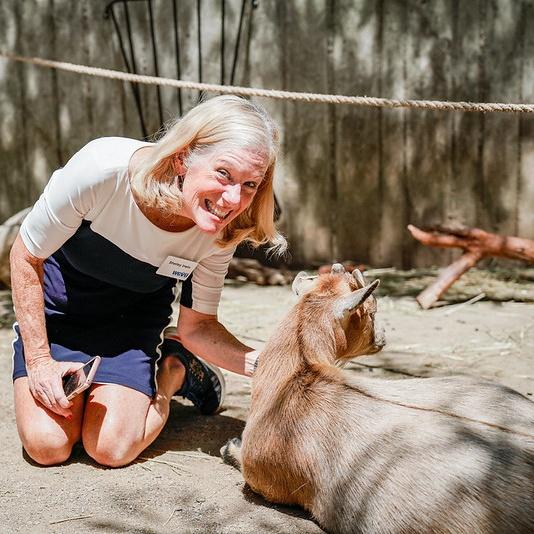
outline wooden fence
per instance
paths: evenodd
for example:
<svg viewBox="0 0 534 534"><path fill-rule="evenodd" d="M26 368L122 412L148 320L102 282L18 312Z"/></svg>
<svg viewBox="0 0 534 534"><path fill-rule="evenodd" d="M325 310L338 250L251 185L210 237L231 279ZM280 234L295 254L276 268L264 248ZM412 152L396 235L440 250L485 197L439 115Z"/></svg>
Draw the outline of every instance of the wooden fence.
<svg viewBox="0 0 534 534"><path fill-rule="evenodd" d="M275 187L282 206L282 225L289 239L295 264L338 259L353 259L379 266L409 267L448 263L451 253L426 249L414 242L405 229L406 224L460 223L502 233L534 238L534 117L525 115L458 113L409 110L385 110L261 100L283 128L283 155ZM255 9L247 0L235 78L237 84L298 91L404 98L534 103L534 20L533 0L257 0ZM0 220L34 201L54 170L93 137L115 135L141 138L142 134L130 85L0 60ZM106 0L4 0L0 5L0 49L17 53L121 70L124 66L112 21L103 17ZM242 0L179 0L177 6L182 79L198 80L198 6L200 15L203 81L219 83L221 72L220 20L224 4L227 41L224 62L229 73ZM161 76L175 77L173 0L152 0ZM140 72L153 75L153 58L145 2L132 2L129 9L134 47ZM141 87L140 96L150 133L160 128L155 87ZM175 89L161 89L164 119L170 119L178 113L178 95ZM196 91L181 92L186 110L199 99ZM124 27L124 14L117 4L118 23Z"/></svg>

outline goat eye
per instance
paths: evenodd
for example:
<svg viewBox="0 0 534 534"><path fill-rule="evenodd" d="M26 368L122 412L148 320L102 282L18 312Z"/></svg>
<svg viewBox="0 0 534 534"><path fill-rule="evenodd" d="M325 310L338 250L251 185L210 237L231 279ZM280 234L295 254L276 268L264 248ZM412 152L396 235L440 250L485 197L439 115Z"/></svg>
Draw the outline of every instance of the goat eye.
<svg viewBox="0 0 534 534"><path fill-rule="evenodd" d="M228 180L230 179L230 175L228 171L224 169L217 169L217 173L222 177Z"/></svg>

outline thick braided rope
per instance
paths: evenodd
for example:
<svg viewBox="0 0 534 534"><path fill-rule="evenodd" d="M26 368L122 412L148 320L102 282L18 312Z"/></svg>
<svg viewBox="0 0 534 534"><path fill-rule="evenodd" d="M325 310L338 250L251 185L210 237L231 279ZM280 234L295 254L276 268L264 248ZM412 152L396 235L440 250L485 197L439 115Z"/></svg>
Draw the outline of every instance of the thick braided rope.
<svg viewBox="0 0 534 534"><path fill-rule="evenodd" d="M316 103L338 104L365 107L390 108L408 108L453 111L478 112L534 113L534 104L479 103L420 100L390 99L362 96L350 96L295 92L203 83L128 73L112 70L44 59L40 58L26 57L0 51L0 57L26 63L94 76L119 80L129 82L211 92L228 93L245 96L253 96Z"/></svg>

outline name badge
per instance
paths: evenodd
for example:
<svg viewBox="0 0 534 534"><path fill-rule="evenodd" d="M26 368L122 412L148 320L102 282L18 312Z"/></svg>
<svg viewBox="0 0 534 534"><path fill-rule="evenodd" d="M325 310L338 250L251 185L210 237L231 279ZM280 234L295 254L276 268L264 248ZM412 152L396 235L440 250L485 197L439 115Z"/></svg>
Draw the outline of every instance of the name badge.
<svg viewBox="0 0 534 534"><path fill-rule="evenodd" d="M198 264L197 262L192 261L185 259L172 256L168 256L160 266L156 273L165 276L175 278L181 281L185 281Z"/></svg>

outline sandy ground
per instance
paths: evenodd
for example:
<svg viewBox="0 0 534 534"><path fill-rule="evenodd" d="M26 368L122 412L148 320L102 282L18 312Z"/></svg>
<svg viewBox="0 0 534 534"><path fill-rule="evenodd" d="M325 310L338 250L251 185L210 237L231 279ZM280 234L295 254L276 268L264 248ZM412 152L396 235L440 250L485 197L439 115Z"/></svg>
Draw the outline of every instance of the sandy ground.
<svg viewBox="0 0 534 534"><path fill-rule="evenodd" d="M317 533L323 531L300 510L270 505L247 490L238 471L222 463L218 450L230 438L239 435L243 428L249 404L250 385L247 379L227 374L226 411L214 417L201 417L187 402L173 401L170 420L161 435L136 463L122 469L104 469L95 465L80 447L76 448L70 461L62 466L41 468L33 464L23 455L16 431L12 401L11 372L11 329L1 329L0 334L0 470L0 531L10 533L167 532L194 533ZM422 312L411 298L386 298L380 300L379 315L386 327L388 345L382 353L350 364L348 372L402 379L412 376L432 376L464 373L489 378L510 386L534 399L534 304L479 302L469 306L452 306ZM276 325L294 300L288 288L263 288L233 283L225 288L221 317L230 330L250 344L258 344L276 331Z"/></svg>

